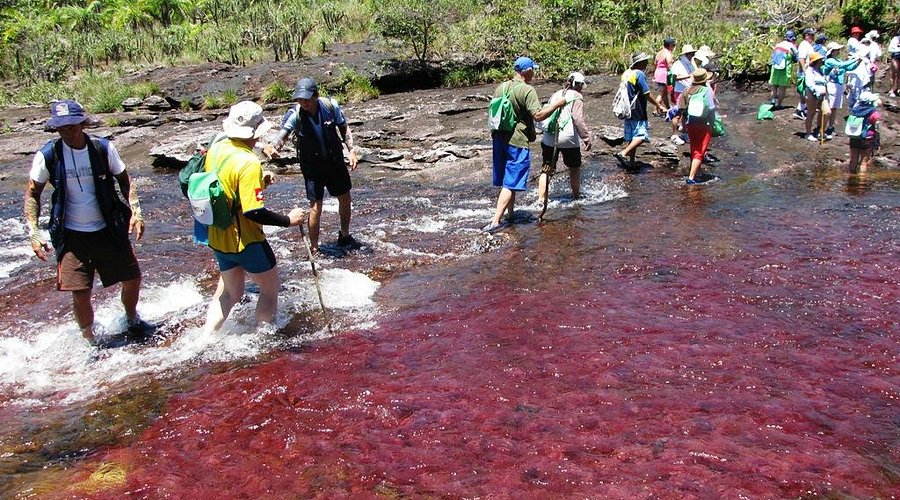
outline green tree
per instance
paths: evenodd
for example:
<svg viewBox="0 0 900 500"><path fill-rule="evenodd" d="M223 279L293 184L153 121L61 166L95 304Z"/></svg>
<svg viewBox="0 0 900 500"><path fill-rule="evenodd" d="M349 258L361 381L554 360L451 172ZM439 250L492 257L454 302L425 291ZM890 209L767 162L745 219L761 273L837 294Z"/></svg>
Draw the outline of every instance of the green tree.
<svg viewBox="0 0 900 500"><path fill-rule="evenodd" d="M405 48L409 49L422 66L426 66L437 48L446 36L449 26L465 16L471 9L472 3L465 0L377 0L375 3L377 12L376 25L383 36L399 41Z"/></svg>

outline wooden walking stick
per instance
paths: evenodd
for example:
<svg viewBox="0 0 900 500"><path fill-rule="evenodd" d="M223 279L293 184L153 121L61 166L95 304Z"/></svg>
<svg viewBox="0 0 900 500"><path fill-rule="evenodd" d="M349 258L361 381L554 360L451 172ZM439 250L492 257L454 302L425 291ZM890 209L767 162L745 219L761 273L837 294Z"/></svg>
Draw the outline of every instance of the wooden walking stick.
<svg viewBox="0 0 900 500"><path fill-rule="evenodd" d="M299 226L304 243L307 250L316 289L320 306L329 334L333 333L332 327L324 303L320 285L318 272L316 268L315 260L310 241L303 227L303 222Z"/></svg>

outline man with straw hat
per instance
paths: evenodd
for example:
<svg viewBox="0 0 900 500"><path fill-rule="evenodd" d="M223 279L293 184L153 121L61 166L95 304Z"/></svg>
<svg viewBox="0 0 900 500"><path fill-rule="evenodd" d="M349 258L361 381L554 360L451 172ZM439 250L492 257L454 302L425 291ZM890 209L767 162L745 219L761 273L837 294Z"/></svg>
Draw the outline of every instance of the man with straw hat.
<svg viewBox="0 0 900 500"><path fill-rule="evenodd" d="M826 78L822 71L824 59L820 54L814 52L809 55L804 75L806 90L805 100L808 104L808 111L805 121L805 137L811 141L817 141L824 138L824 126L826 118L831 114L831 109L826 99L827 91ZM820 123L815 134L813 132L813 125L816 121L816 114L821 114Z"/></svg>
<svg viewBox="0 0 900 500"><path fill-rule="evenodd" d="M665 112L658 97L653 97L644 71L647 67L650 56L643 52L637 52L632 55L630 68L622 74L622 81L626 82L629 101L634 103L629 119L624 120L624 137L627 147L620 153L613 154L615 158L623 168L634 168L636 149L644 142L650 140L650 127L647 112L647 105L648 101L652 102L658 112Z"/></svg>
<svg viewBox="0 0 900 500"><path fill-rule="evenodd" d="M259 286L259 296L256 308L257 323L274 323L277 309L279 282L275 256L262 229L264 225L287 227L301 225L305 214L301 208L294 208L285 216L265 208L263 191L271 180L270 173L264 176L260 161L253 150L257 142L271 127L271 122L264 118L262 108L254 102L242 101L231 107L227 118L223 121L224 139L215 141L208 151L205 164L206 171L216 171L221 185L233 208L234 222L224 230L214 226L208 226L208 246L212 249L220 271L218 285L209 306L204 332L213 333L220 329L233 307L243 297L246 274Z"/></svg>
<svg viewBox="0 0 900 500"><path fill-rule="evenodd" d="M698 68L691 74L691 85L679 98L677 102L679 113L684 119L686 129L690 142L691 161L689 174L686 183L690 185L699 183L697 176L700 167L706 155L712 136L711 122L716 112L716 104L714 92L708 85L711 75L708 71L702 68ZM702 106L695 106L692 102L692 97L700 93L694 100L702 99Z"/></svg>
<svg viewBox="0 0 900 500"><path fill-rule="evenodd" d="M114 145L109 140L87 135L84 130L92 121L78 102L69 99L52 102L45 129L57 132L59 137L49 141L34 156L24 199L24 213L33 252L40 260L46 260L50 248L41 236L38 225L42 191L48 182L54 187L48 229L56 256L58 290L72 292L74 316L84 338L93 345L97 345L94 328L94 312L91 299L94 277L98 273L104 288L122 282L121 301L125 311L128 334L145 336L156 328L141 320L136 309L139 299L142 275L128 235L134 234L136 240L140 240L145 229L136 189ZM116 191L116 185L128 199L128 205L124 204Z"/></svg>

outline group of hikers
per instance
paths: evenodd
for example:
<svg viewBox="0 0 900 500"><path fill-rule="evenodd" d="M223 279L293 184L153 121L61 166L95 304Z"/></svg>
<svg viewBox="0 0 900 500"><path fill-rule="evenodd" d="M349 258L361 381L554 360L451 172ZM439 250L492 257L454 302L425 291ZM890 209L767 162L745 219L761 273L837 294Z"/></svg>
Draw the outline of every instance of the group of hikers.
<svg viewBox="0 0 900 500"><path fill-rule="evenodd" d="M880 97L873 91L875 77L884 54L877 41L880 37L879 31L873 30L866 33L859 26L853 26L845 45L829 40L827 36L807 27L801 33L802 39L798 45L796 33L792 30L786 32L783 40L774 47L770 61L771 101L760 109L761 118L771 109L781 107L789 86L794 82L800 98L792 116L804 121L804 136L808 141L820 142L833 139L836 135L835 122L840 110L846 106L849 110L844 130L849 139L850 159L848 168L851 173L868 171L874 151L879 149L878 123L880 115L876 108L880 103ZM891 67L891 83L888 96L897 98L900 81L900 31L892 39L888 49ZM841 57L846 46L847 59ZM796 73L792 70L796 62Z"/></svg>
<svg viewBox="0 0 900 500"><path fill-rule="evenodd" d="M255 317L259 323L274 323L278 300L279 280L275 256L262 229L264 225L288 227L308 223L310 255L318 249L324 190L337 199L340 224L337 245L356 249L360 244L350 235L352 171L358 166L352 135L340 106L334 99L321 97L314 79L300 78L293 94L295 104L284 115L279 133L272 143L259 143L272 126L257 103L244 100L231 107L219 134L211 140L201 169L213 173L230 210L223 225L195 221L195 240L211 247L221 275L208 308L204 331L217 332L243 294L247 276L260 287ZM57 261L57 290L72 292L74 316L84 338L96 344L91 293L96 273L105 287L122 282L121 296L129 335L149 335L156 327L141 320L137 312L142 276L129 237L142 238L144 223L137 191L113 143L84 133L91 120L81 105L71 99L52 102L46 127L60 136L47 142L34 156L25 195L24 214L35 256L46 261L50 248L38 228L41 195L47 182L54 186L48 228ZM562 89L554 93L544 106L531 83L539 66L524 55L513 62L514 76L497 87L488 112L492 143L492 180L499 193L493 217L483 230L492 233L514 219L516 194L527 189L531 162L529 145L542 130L542 163L538 177L538 200L546 211L549 186L560 155L568 169L573 199L580 197L582 152L592 149L591 133L585 120L583 90L587 80L581 72L571 72ZM878 145L878 96L871 91L875 66L881 56L877 32L853 28L847 44L849 59L838 58L844 47L807 28L798 47L793 30L774 48L771 64L771 107L781 106L791 79L793 63L797 62L800 97L794 116L805 120L806 137L813 141L833 138L836 112L842 108L845 92L851 109L844 132L850 137L850 169L866 170ZM676 40L667 37L654 59L645 52L632 53L613 103L613 113L623 121L624 149L612 155L624 169L634 168L637 148L651 139L648 106L652 104L654 115L671 122L671 142L678 146L690 142L690 167L686 184L700 183L699 169L708 156L710 138L724 134L715 96L718 69L711 49L684 44L676 57ZM265 207L264 191L275 179L274 172L263 171L260 156L273 159L291 136L295 142L310 211L296 208L282 215ZM888 45L892 65L891 96L896 96L900 82L900 32ZM652 58L654 96L646 72ZM128 199L124 204L115 187Z"/></svg>
<svg viewBox="0 0 900 500"><path fill-rule="evenodd" d="M578 71L570 73L563 89L554 93L546 105L542 106L535 89L530 84L539 66L529 57L521 56L513 64L514 76L496 87L489 111L488 121L492 136L493 185L500 189L493 217L483 230L490 233L503 228L506 221L513 221L516 194L527 189L531 161L529 143L537 140L537 130L543 131L541 143L542 163L538 179L538 199L542 207L540 218L546 210L550 178L554 175L560 155L569 171L572 198L579 198L582 160L581 148L588 152L592 149L591 134L584 117L583 92L586 77ZM624 169L634 168L637 148L650 139L648 104L654 105L656 115L671 121L672 133L670 140L677 145L685 144L681 134L685 132L690 142L691 162L686 184L699 184L699 170L704 160L712 137L724 133L716 109L715 89L717 70L713 60L715 54L707 45L696 49L685 43L676 61L673 52L676 40L667 37L656 56L653 77L658 93L654 97L645 72L652 57L642 51L631 55L629 68L623 73L613 112L623 120L625 148L613 155Z"/></svg>
<svg viewBox="0 0 900 500"><path fill-rule="evenodd" d="M194 223L195 240L210 247L220 271L217 287L208 307L204 331L210 333L218 331L243 295L247 275L259 288L255 319L260 324L274 323L280 286L275 256L262 229L264 225L288 227L308 223L310 254L318 249L320 218L325 189L338 200L340 225L336 245L349 249L361 246L350 234L350 171L358 166L351 132L341 108L334 99L320 97L316 82L308 77L298 80L293 96L296 103L284 116L280 132L271 145L258 142L272 126L257 103L244 100L231 107L220 132L212 139L203 157L203 172L215 172L216 188L229 202L230 220L221 225ZM46 260L51 249L38 228L42 191L48 181L53 187L48 229L57 263L57 290L72 292L74 316L83 336L93 345L106 346L110 338L97 339L91 298L94 279L98 274L104 288L122 282L121 299L126 315L126 337L147 337L158 327L142 320L137 312L141 283L141 273L129 235L140 241L145 229L138 193L114 145L105 139L89 135L84 131L93 121L78 102L69 99L52 102L46 127L60 136L47 142L34 156L25 193L24 213L33 252L40 260ZM276 179L272 171L264 171L258 153L273 159L289 137L294 137L310 211L295 207L284 215L265 207L264 190ZM116 191L116 184L129 203L123 202ZM345 163L344 148L348 149L349 165Z"/></svg>

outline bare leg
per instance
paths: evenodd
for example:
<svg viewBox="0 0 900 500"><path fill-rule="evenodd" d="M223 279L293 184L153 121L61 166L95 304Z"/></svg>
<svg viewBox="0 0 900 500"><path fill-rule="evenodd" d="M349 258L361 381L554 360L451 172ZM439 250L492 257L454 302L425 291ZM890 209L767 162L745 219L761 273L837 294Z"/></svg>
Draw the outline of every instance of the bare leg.
<svg viewBox="0 0 900 500"><path fill-rule="evenodd" d="M860 158L860 150L851 147L850 150L849 164L848 169L849 173L857 173L857 168L859 164Z"/></svg>
<svg viewBox="0 0 900 500"><path fill-rule="evenodd" d="M580 188L581 170L580 166L575 168L569 168L569 174L570 184L572 195L574 199L580 198Z"/></svg>
<svg viewBox="0 0 900 500"><path fill-rule="evenodd" d="M92 289L72 291L73 303L73 310L76 321L81 330L83 337L93 344L94 338L94 333L93 329L94 323L94 312L92 307L91 298Z"/></svg>
<svg viewBox="0 0 900 500"><path fill-rule="evenodd" d="M702 163L702 158L694 158L691 162L690 170L688 178L691 180L694 180L697 174Z"/></svg>
<svg viewBox="0 0 900 500"><path fill-rule="evenodd" d="M549 175L545 173L541 173L539 176L538 187L538 195L539 201L542 207L538 218L541 221L547 209L548 200L549 196Z"/></svg>
<svg viewBox="0 0 900 500"><path fill-rule="evenodd" d="M347 237L350 233L351 209L351 196L349 190L348 192L337 197L339 209L340 227L340 234Z"/></svg>
<svg viewBox="0 0 900 500"><path fill-rule="evenodd" d="M874 148L867 148L860 151L859 168L859 173L866 173L872 161L873 154L874 152Z"/></svg>
<svg viewBox="0 0 900 500"><path fill-rule="evenodd" d="M494 226L499 225L499 224L504 212L508 210L511 214L513 209L515 196L513 192L507 188L504 187L500 189L498 197L497 205L494 216L490 224Z"/></svg>
<svg viewBox="0 0 900 500"><path fill-rule="evenodd" d="M214 333L219 331L234 305L242 298L244 291L245 270L241 267L236 267L221 273L216 291L213 296L208 308L206 324L204 326L204 333Z"/></svg>
<svg viewBox="0 0 900 500"><path fill-rule="evenodd" d="M322 200L317 200L319 201L310 202L310 210L308 220L309 237L312 250L318 250L318 245L320 229L320 219L322 211Z"/></svg>
<svg viewBox="0 0 900 500"><path fill-rule="evenodd" d="M279 281L277 271L277 267L263 273L255 274L250 274L250 279L259 286L259 296L256 309L256 315L257 323L263 323L274 324L277 310L279 285Z"/></svg>
<svg viewBox="0 0 900 500"><path fill-rule="evenodd" d="M137 315L136 307L138 303L140 295L141 277L140 277L123 282L121 292L121 300L128 320L132 320L136 319Z"/></svg>

